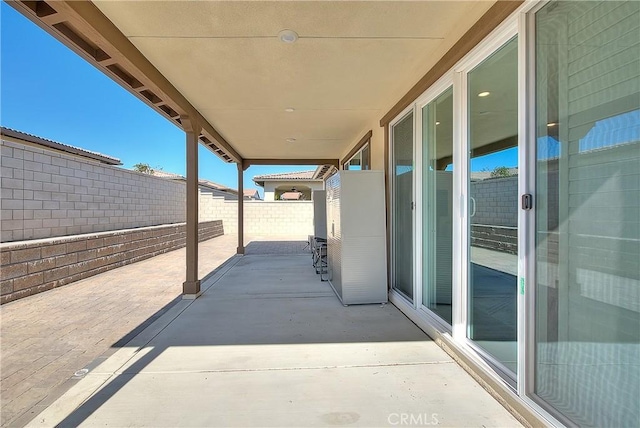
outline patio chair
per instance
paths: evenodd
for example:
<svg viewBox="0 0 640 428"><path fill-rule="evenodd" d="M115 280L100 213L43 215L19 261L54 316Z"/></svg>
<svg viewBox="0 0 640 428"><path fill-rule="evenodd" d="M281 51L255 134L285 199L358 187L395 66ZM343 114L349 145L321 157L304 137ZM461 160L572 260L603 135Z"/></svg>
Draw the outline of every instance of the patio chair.
<svg viewBox="0 0 640 428"><path fill-rule="evenodd" d="M302 249L304 250L309 249L312 254L313 252L313 245L314 235L308 235L308 239L304 248Z"/></svg>
<svg viewBox="0 0 640 428"><path fill-rule="evenodd" d="M321 280L324 281L323 274L328 273L327 254L327 244L326 239L316 237L313 241L313 248L312 252L313 258L313 265L316 271L316 274L321 274Z"/></svg>

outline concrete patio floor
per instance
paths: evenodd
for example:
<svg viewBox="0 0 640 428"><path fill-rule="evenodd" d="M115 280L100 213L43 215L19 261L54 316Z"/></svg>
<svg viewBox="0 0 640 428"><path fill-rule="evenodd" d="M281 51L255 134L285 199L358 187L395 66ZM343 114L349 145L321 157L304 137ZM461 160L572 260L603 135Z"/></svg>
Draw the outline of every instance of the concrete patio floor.
<svg viewBox="0 0 640 428"><path fill-rule="evenodd" d="M0 306L0 427L22 427L79 380L72 376L76 371L96 364L96 359L103 359L127 342L180 298L185 274L185 248L122 267L61 287ZM225 235L199 243L199 271L201 279L213 271L236 253L237 235ZM298 237L273 238L256 236L247 238L246 253L301 253L305 243Z"/></svg>
<svg viewBox="0 0 640 428"><path fill-rule="evenodd" d="M72 378L74 373L126 343L180 296L185 275L185 250L182 248L48 291L15 301L1 306L0 351L0 422L2 426L21 427L76 382ZM225 235L200 243L200 276L204 277L236 253L237 236Z"/></svg>
<svg viewBox="0 0 640 428"><path fill-rule="evenodd" d="M138 335L95 368L32 421L29 426L250 426L325 426L332 425L375 426L421 425L458 426L521 426L516 420L445 353L391 304L342 307L328 283L320 282L312 267L309 254L263 254L248 247L247 255L235 257L203 283L204 294L197 300L180 300Z"/></svg>

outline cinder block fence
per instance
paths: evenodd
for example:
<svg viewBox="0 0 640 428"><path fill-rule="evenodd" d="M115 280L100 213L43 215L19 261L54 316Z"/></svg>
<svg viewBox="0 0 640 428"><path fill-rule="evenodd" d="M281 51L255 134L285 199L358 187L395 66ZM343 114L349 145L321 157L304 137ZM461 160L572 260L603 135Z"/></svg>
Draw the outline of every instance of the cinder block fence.
<svg viewBox="0 0 640 428"><path fill-rule="evenodd" d="M107 271L183 247L186 241L185 223L168 225L145 227L141 228L20 242L0 244L1 265L0 278L1 290L0 303L4 303L58 287ZM222 220L199 223L199 241L204 241L224 234Z"/></svg>
<svg viewBox="0 0 640 428"><path fill-rule="evenodd" d="M2 139L0 143L1 157L1 241L5 242L54 237L184 222L186 195L184 183L155 177L65 153Z"/></svg>
<svg viewBox="0 0 640 428"><path fill-rule="evenodd" d="M0 218L0 282L1 288L0 303L5 303L57 287L185 246L185 224L186 188L184 182L131 171L90 158L2 135L0 142L1 213ZM313 209L311 201L281 202L247 202L245 206L245 234L257 236L306 236L313 233ZM223 223L227 233L238 233L238 202L234 193L222 195L216 189L200 186L199 193L200 241L224 234Z"/></svg>

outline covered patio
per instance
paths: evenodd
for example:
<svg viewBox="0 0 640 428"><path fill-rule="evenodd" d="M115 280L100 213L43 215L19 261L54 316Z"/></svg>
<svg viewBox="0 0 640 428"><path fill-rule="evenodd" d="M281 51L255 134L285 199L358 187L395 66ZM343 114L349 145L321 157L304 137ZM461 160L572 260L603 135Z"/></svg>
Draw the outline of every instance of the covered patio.
<svg viewBox="0 0 640 428"><path fill-rule="evenodd" d="M243 172L252 165L322 165L338 168L346 163L366 145L371 154L370 169L385 170L388 185L389 124L391 120L523 3L519 1L393 2L191 2L29 1L15 0L8 3L169 120L185 131L187 192L186 204L187 252L184 297L192 299L199 296L197 233L198 215L198 144L202 144L223 161L237 164L239 195L244 191ZM244 254L243 199L238 200L238 254Z"/></svg>
<svg viewBox="0 0 640 428"><path fill-rule="evenodd" d="M243 257L237 256L202 284L204 293L197 300L182 300L122 348L88 374L28 425L33 426L321 426L329 425L388 426L409 424L451 426L519 426L518 421L481 387L436 344L392 305L342 306L327 283L321 282L311 266L309 254L291 252L292 244L264 243L253 248Z"/></svg>
<svg viewBox="0 0 640 428"><path fill-rule="evenodd" d="M528 423L539 421L501 380L478 369L489 369L483 361L456 351L434 328L431 339L392 304L343 307L330 288L314 274L309 255L254 254L245 247L243 199L238 200L237 256L225 268L205 279L198 275L198 147L201 143L224 162L237 164L238 194L244 193L243 172L252 165L313 165L341 169L366 149L370 169L385 171L387 265L391 259L392 186L397 167L390 160L390 132L392 121L522 5L520 1L392 2L122 2L86 1L13 1L9 3L185 132L187 192L186 203L186 273L181 301L126 346L96 368L32 422L32 426L106 425L111 426L244 426L387 425L512 426L520 424L506 408ZM400 153L402 172L415 166ZM447 349L477 380L473 380L441 347ZM410 216L416 201L407 201L404 207Z"/></svg>

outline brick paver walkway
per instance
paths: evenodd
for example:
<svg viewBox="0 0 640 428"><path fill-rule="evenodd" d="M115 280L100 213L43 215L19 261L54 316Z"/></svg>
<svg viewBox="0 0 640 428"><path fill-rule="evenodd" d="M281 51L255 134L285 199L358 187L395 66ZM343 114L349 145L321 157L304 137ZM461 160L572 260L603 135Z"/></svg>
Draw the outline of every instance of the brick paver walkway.
<svg viewBox="0 0 640 428"><path fill-rule="evenodd" d="M74 373L91 363L110 349L124 344L166 306L179 297L185 276L185 250L181 249L73 283L63 287L0 306L1 326L0 342L1 410L1 426L23 426L72 385ZM200 279L219 266L236 252L237 240L236 235L226 235L199 243Z"/></svg>

